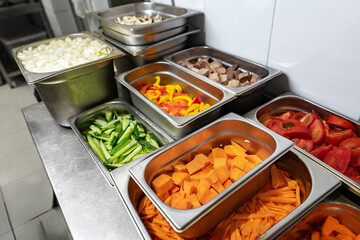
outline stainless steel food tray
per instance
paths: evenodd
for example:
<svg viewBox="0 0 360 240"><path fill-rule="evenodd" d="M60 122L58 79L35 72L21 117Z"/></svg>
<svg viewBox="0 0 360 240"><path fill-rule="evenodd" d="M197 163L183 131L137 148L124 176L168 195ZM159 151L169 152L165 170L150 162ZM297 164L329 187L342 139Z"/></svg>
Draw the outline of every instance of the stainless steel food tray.
<svg viewBox="0 0 360 240"><path fill-rule="evenodd" d="M353 121L343 116L336 112L325 107L315 103L300 96L295 95L291 93L284 94L285 95L278 97L263 105L245 114L244 116L254 121L258 124L262 124L257 119L264 113L269 113L271 114L285 112L289 110L305 112L310 112L314 110L318 113L320 117L326 119L329 115L334 114L339 116L350 121L360 132L360 124ZM330 172L335 175L352 191L353 191L359 195L360 193L360 184L357 183L343 174L326 164L322 161L295 145L294 148L314 161Z"/></svg>
<svg viewBox="0 0 360 240"><path fill-rule="evenodd" d="M146 45L160 41L171 37L181 33L185 31L186 30L186 26L184 25L179 27L171 29L167 31L151 34L148 35L144 35L138 34L130 36L128 35L124 35L111 29L112 28L103 28L103 30L104 34L114 39L119 41L124 44L129 45Z"/></svg>
<svg viewBox="0 0 360 240"><path fill-rule="evenodd" d="M110 178L110 173L102 163L93 151L82 134L83 131L87 129L94 119L105 111L108 110L117 110L124 113L130 113L141 123L148 129L156 135L159 140L161 145L163 146L173 141L174 140L164 132L148 119L140 112L122 99L115 99L111 101L106 103L105 103L74 116L70 117L68 121L69 121L71 127L75 133L82 144L96 163L104 175L111 185L115 185L111 177ZM131 163L135 162L139 162L143 160L147 157L159 151L162 147L149 153L139 158L132 161ZM111 171L115 172L119 169L123 167L123 166Z"/></svg>
<svg viewBox="0 0 360 240"><path fill-rule="evenodd" d="M12 49L12 54L24 77L28 84L32 84L37 82L42 81L61 74L65 74L64 79L68 78L66 77L76 78L77 74L79 76L84 75L84 72L77 70L94 65L98 63L102 63L120 57L125 56L125 53L109 44L92 35L88 32L80 32L82 33L77 33L66 35L60 37L49 39L44 40L29 44L25 45ZM79 38L77 37L95 39L106 45L110 51L110 54L102 58L89 62L68 68L56 71L41 73L31 72L25 69L21 61L17 56L18 53L30 47L34 48L42 44L48 44L51 40L64 39L68 37L71 38Z"/></svg>
<svg viewBox="0 0 360 240"><path fill-rule="evenodd" d="M273 239L290 226L306 212L314 206L331 192L339 186L340 182L333 176L306 157L295 150L292 149L277 161L277 166L291 172L291 175L300 182L301 192L302 204L282 220L267 231L261 239ZM144 239L151 239L150 235L139 216L137 212L138 205L144 194L141 189L129 175L127 170L136 164L134 163L130 163L119 170L119 171L111 173L120 196L126 206L129 213L140 235ZM179 217L185 215L180 213Z"/></svg>
<svg viewBox="0 0 360 240"><path fill-rule="evenodd" d="M185 71L190 72L198 77L208 81L214 82L214 81L179 64L183 60L187 60L191 61L201 57L202 58L209 57L220 62L225 66L229 67L232 65L238 65L240 70L244 72L253 72L263 77L256 82L250 85L242 87L229 87L217 82L214 83L220 88L224 88L231 92L237 96L241 96L248 95L258 89L265 86L265 83L282 73L278 70L274 69L270 67L266 67L259 64L243 58L235 56L207 46L200 46L187 49L181 51L164 57L165 60L180 67Z"/></svg>
<svg viewBox="0 0 360 240"><path fill-rule="evenodd" d="M175 231L184 237L192 238L201 236L215 226L225 217L247 200L248 196L243 193L254 194L264 186L269 176L270 172L268 167L278 158L291 148L292 142L282 137L275 136L270 131L263 127L257 126L252 122L233 113L229 114L198 130L188 136L169 145L162 150L142 162L135 165L129 170L131 176L158 209ZM208 155L213 147L219 147L230 143L233 138L237 139L247 150L259 156L264 160L258 165L207 203L198 208L186 210L181 210L170 207L160 200L150 186L153 179L160 174L172 170L174 165L180 162L188 162L197 153L202 153Z"/></svg>
<svg viewBox="0 0 360 240"><path fill-rule="evenodd" d="M208 123L220 116L221 107L235 98L235 96L226 90L218 88L211 83L207 83L171 64L163 62L156 62L120 74L115 77L121 84L129 90L132 101L135 107L136 107L154 122L159 123L159 126L167 132L172 138L177 139L182 137ZM152 85L155 81L155 76L160 76L162 80L160 84L178 84L183 88L185 92L195 96L198 95L204 100L210 104L211 106L197 114L185 117L173 116L167 113L154 103L139 92L140 88L146 84Z"/></svg>
<svg viewBox="0 0 360 240"><path fill-rule="evenodd" d="M105 29L110 29L120 34L127 35L128 38L132 38L132 35L140 35L138 34L147 35L167 31L171 29L177 28L181 26L186 24L188 18L202 13L198 11L157 3L151 2L143 2L141 3L135 3L119 6L103 11L97 11L89 14L96 18L100 21L100 25ZM155 23L140 25L125 25L119 24L114 21L117 17L129 16L134 15L154 15L158 14L158 13L166 18L161 21ZM168 33L166 37L172 36Z"/></svg>
<svg viewBox="0 0 360 240"><path fill-rule="evenodd" d="M136 46L132 46L124 44L112 38L105 35L102 30L96 31L93 33L100 38L113 44L132 56L146 55L150 55L157 54L160 52L164 51L180 44L186 41L190 35L193 35L197 33L200 33L200 29L198 29L192 26L188 25L185 32L159 42L148 45Z"/></svg>
<svg viewBox="0 0 360 240"><path fill-rule="evenodd" d="M331 216L336 218L339 222L347 227L356 234L360 234L360 209L345 203L339 202L333 202L324 200L325 202L320 203L300 220L285 232L277 239L284 240L288 239L297 240L303 239L311 230L320 229L321 224L322 224L327 216Z"/></svg>

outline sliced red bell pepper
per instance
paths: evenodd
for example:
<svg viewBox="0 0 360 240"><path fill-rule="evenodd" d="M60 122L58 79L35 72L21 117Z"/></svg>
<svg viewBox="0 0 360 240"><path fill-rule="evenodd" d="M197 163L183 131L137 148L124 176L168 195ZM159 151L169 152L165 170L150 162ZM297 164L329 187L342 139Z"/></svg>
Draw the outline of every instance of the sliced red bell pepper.
<svg viewBox="0 0 360 240"><path fill-rule="evenodd" d="M337 146L338 144L348 138L352 137L352 131L351 129L347 129L347 130L334 133L330 134L329 135L325 137L327 143Z"/></svg>
<svg viewBox="0 0 360 240"><path fill-rule="evenodd" d="M340 147L344 148L348 148L352 149L360 147L360 138L356 137L356 138L351 137L351 138L346 139L339 144Z"/></svg>
<svg viewBox="0 0 360 240"><path fill-rule="evenodd" d="M201 103L202 101L199 96L195 96L192 100L192 103L191 104Z"/></svg>
<svg viewBox="0 0 360 240"><path fill-rule="evenodd" d="M352 149L351 152L351 160L349 164L351 166L353 166L360 167L360 147L358 148Z"/></svg>
<svg viewBox="0 0 360 240"><path fill-rule="evenodd" d="M292 128L285 130L283 136L289 139L292 139L297 138L311 140L311 134L309 130L304 126L293 126Z"/></svg>
<svg viewBox="0 0 360 240"><path fill-rule="evenodd" d="M332 149L332 145L328 145L326 146L320 146L315 149L313 149L310 153L310 154L319 159L323 161L326 154Z"/></svg>
<svg viewBox="0 0 360 240"><path fill-rule="evenodd" d="M166 90L166 87L165 86L155 87L151 86L153 87L149 87L149 90L157 90L161 91L161 92Z"/></svg>
<svg viewBox="0 0 360 240"><path fill-rule="evenodd" d="M344 173L344 175L345 175L354 181L360 184L360 167L350 167L352 166L348 167Z"/></svg>
<svg viewBox="0 0 360 240"><path fill-rule="evenodd" d="M272 121L273 117L272 115L268 113L266 113L262 114L259 118L259 122L265 126L267 126L271 119Z"/></svg>
<svg viewBox="0 0 360 240"><path fill-rule="evenodd" d="M307 113L300 112L296 112L295 114L291 116L291 119L294 119L300 121L300 119L304 117L306 114Z"/></svg>
<svg viewBox="0 0 360 240"><path fill-rule="evenodd" d="M145 94L146 91L149 87L149 85L145 84L147 85L145 85L140 89L140 93L143 94Z"/></svg>
<svg viewBox="0 0 360 240"><path fill-rule="evenodd" d="M322 144L325 138L325 133L321 120L317 119L316 118L310 127L310 130L312 138L314 145L318 145Z"/></svg>
<svg viewBox="0 0 360 240"><path fill-rule="evenodd" d="M325 133L325 137L326 136L330 135L330 130L331 130L328 124L325 122L321 120L321 122L322 122Z"/></svg>
<svg viewBox="0 0 360 240"><path fill-rule="evenodd" d="M314 117L312 113L309 113L307 114L302 118L300 120L301 123L305 124L306 127L310 127L311 125L314 121Z"/></svg>
<svg viewBox="0 0 360 240"><path fill-rule="evenodd" d="M308 152L310 152L313 148L314 145L313 144L312 140L308 140L296 138L291 140L299 147Z"/></svg>
<svg viewBox="0 0 360 240"><path fill-rule="evenodd" d="M283 120L288 120L293 114L295 112L291 111L289 111L287 112L282 114L282 115L276 117L279 119L285 121Z"/></svg>
<svg viewBox="0 0 360 240"><path fill-rule="evenodd" d="M334 149L330 151L325 155L324 162L335 169L341 173L344 173L351 159L351 153L350 149L344 148L334 148Z"/></svg>
<svg viewBox="0 0 360 240"><path fill-rule="evenodd" d="M330 115L326 121L327 124L336 128L345 129L351 129L355 132L357 132L357 130L353 124L347 120L342 118L335 115Z"/></svg>

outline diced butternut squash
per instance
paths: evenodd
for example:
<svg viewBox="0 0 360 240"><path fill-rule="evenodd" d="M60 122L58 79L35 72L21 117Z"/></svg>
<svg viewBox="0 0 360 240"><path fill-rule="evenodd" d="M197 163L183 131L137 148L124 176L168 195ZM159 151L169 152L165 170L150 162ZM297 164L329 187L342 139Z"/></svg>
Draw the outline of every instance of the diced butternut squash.
<svg viewBox="0 0 360 240"><path fill-rule="evenodd" d="M223 166L217 169L215 169L216 174L218 177L218 178L222 184L230 177L230 172L226 166Z"/></svg>
<svg viewBox="0 0 360 240"><path fill-rule="evenodd" d="M352 237L350 238L355 238L356 236L351 230L344 225L340 224L338 224L334 226L334 231L335 231L343 235L346 235Z"/></svg>
<svg viewBox="0 0 360 240"><path fill-rule="evenodd" d="M215 170L221 168L225 166L228 166L227 162L227 158L214 158L214 168Z"/></svg>
<svg viewBox="0 0 360 240"><path fill-rule="evenodd" d="M233 182L229 179L228 179L222 184L225 189L231 185L232 183Z"/></svg>
<svg viewBox="0 0 360 240"><path fill-rule="evenodd" d="M186 164L186 167L190 175L191 175L199 171L205 167L205 163L201 159L197 158L199 159L195 159L191 161Z"/></svg>
<svg viewBox="0 0 360 240"><path fill-rule="evenodd" d="M170 195L168 190L167 192L166 192L163 194L157 194L158 197L163 201L165 201Z"/></svg>
<svg viewBox="0 0 360 240"><path fill-rule="evenodd" d="M255 155L250 155L246 156L246 159L252 162L255 166L261 163L262 161L262 160L259 156Z"/></svg>
<svg viewBox="0 0 360 240"><path fill-rule="evenodd" d="M202 160L205 166L206 166L210 164L211 164L211 163L208 157L203 154L198 154L194 157L194 161L195 159L199 159Z"/></svg>
<svg viewBox="0 0 360 240"><path fill-rule="evenodd" d="M177 185L182 185L185 180L189 180L190 178L188 173L186 172L174 172L172 176L172 178L173 182Z"/></svg>
<svg viewBox="0 0 360 240"><path fill-rule="evenodd" d="M189 199L183 198L173 198L171 202L171 207L179 209L190 209L191 207L191 201Z"/></svg>
<svg viewBox="0 0 360 240"><path fill-rule="evenodd" d="M210 170L206 175L206 177L210 180L210 184L214 184L215 183L219 181L217 180L219 180L217 175L214 169Z"/></svg>
<svg viewBox="0 0 360 240"><path fill-rule="evenodd" d="M248 161L244 170L245 174L246 173L253 169L255 166L252 162Z"/></svg>
<svg viewBox="0 0 360 240"><path fill-rule="evenodd" d="M237 156L238 154L238 150L232 145L226 145L224 148L225 152L229 157L233 158Z"/></svg>
<svg viewBox="0 0 360 240"><path fill-rule="evenodd" d="M173 187L169 190L169 194L171 195L179 191L181 187L177 185L173 185Z"/></svg>
<svg viewBox="0 0 360 240"><path fill-rule="evenodd" d="M174 168L175 172L188 172L185 164L178 164L174 166Z"/></svg>
<svg viewBox="0 0 360 240"><path fill-rule="evenodd" d="M206 176L207 174L207 173L214 169L212 164L209 165L202 169L202 171Z"/></svg>
<svg viewBox="0 0 360 240"><path fill-rule="evenodd" d="M214 160L214 166L217 159L224 159L226 162L226 160L228 157L224 149L218 148L213 148L212 151L212 156Z"/></svg>
<svg viewBox="0 0 360 240"><path fill-rule="evenodd" d="M234 167L230 173L230 180L233 182L237 181L240 178L246 173L244 172L238 168L235 167L235 169Z"/></svg>
<svg viewBox="0 0 360 240"><path fill-rule="evenodd" d="M201 206L201 204L197 198L195 194L190 194L192 195L188 196L188 198L191 202L192 206L192 208L196 208Z"/></svg>
<svg viewBox="0 0 360 240"><path fill-rule="evenodd" d="M219 194L212 188L209 189L211 190L208 190L204 193L198 198L200 203L202 204L206 204L208 202L216 196Z"/></svg>
<svg viewBox="0 0 360 240"><path fill-rule="evenodd" d="M156 193L161 195L162 194L163 194L169 190L173 187L173 182L171 177L170 176L165 174L162 174L156 178L152 181L152 186Z"/></svg>
<svg viewBox="0 0 360 240"><path fill-rule="evenodd" d="M320 240L320 233L316 231L314 231L311 236L311 240Z"/></svg>
<svg viewBox="0 0 360 240"><path fill-rule="evenodd" d="M232 139L231 141L231 145L235 147L238 152L244 152L245 154L246 150L238 143L237 143L235 139ZM237 155L239 155L238 153Z"/></svg>
<svg viewBox="0 0 360 240"><path fill-rule="evenodd" d="M211 152L208 156L208 158L211 164L214 164L214 159L212 155L212 154Z"/></svg>
<svg viewBox="0 0 360 240"><path fill-rule="evenodd" d="M172 196L169 196L164 202L166 205L171 206L171 202Z"/></svg>
<svg viewBox="0 0 360 240"><path fill-rule="evenodd" d="M237 156L233 158L232 161L232 166L235 166L241 170L244 170L246 166L248 161L245 157L241 156Z"/></svg>
<svg viewBox="0 0 360 240"><path fill-rule="evenodd" d="M213 188L219 193L221 193L224 189L225 191L225 189L221 183L219 182L221 181L217 181L216 183L212 185Z"/></svg>
<svg viewBox="0 0 360 240"><path fill-rule="evenodd" d="M190 178L192 180L198 180L202 179L205 175L203 171L200 171L196 173L191 175Z"/></svg>
<svg viewBox="0 0 360 240"><path fill-rule="evenodd" d="M187 196L189 196L195 192L195 187L193 183L188 181L185 181L183 186L184 190L184 192L185 192Z"/></svg>

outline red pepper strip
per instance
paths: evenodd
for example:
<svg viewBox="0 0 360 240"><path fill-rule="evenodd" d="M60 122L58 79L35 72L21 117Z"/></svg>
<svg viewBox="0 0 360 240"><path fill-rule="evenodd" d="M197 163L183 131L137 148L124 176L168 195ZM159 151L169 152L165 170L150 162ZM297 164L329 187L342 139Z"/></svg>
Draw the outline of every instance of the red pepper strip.
<svg viewBox="0 0 360 240"><path fill-rule="evenodd" d="M161 91L161 92L166 90L166 87L164 86L160 86L159 88L155 87L149 87L149 90L157 90Z"/></svg>
<svg viewBox="0 0 360 240"><path fill-rule="evenodd" d="M140 93L143 94L145 94L146 91L149 87L149 85L145 84L147 85L145 85L140 89Z"/></svg>

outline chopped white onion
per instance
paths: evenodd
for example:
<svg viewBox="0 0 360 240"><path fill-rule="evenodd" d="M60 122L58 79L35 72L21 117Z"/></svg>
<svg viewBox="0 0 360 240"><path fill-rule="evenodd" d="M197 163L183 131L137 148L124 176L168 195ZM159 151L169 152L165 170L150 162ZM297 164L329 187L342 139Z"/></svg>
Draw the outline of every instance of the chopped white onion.
<svg viewBox="0 0 360 240"><path fill-rule="evenodd" d="M20 59L26 70L33 72L49 72L56 71L82 64L87 62L94 61L107 55L111 52L106 45L97 40L93 40L89 38L84 38L78 37L74 39L68 37L64 39L58 39L50 41L49 44L41 44L34 48L30 47L17 54L17 57Z"/></svg>

